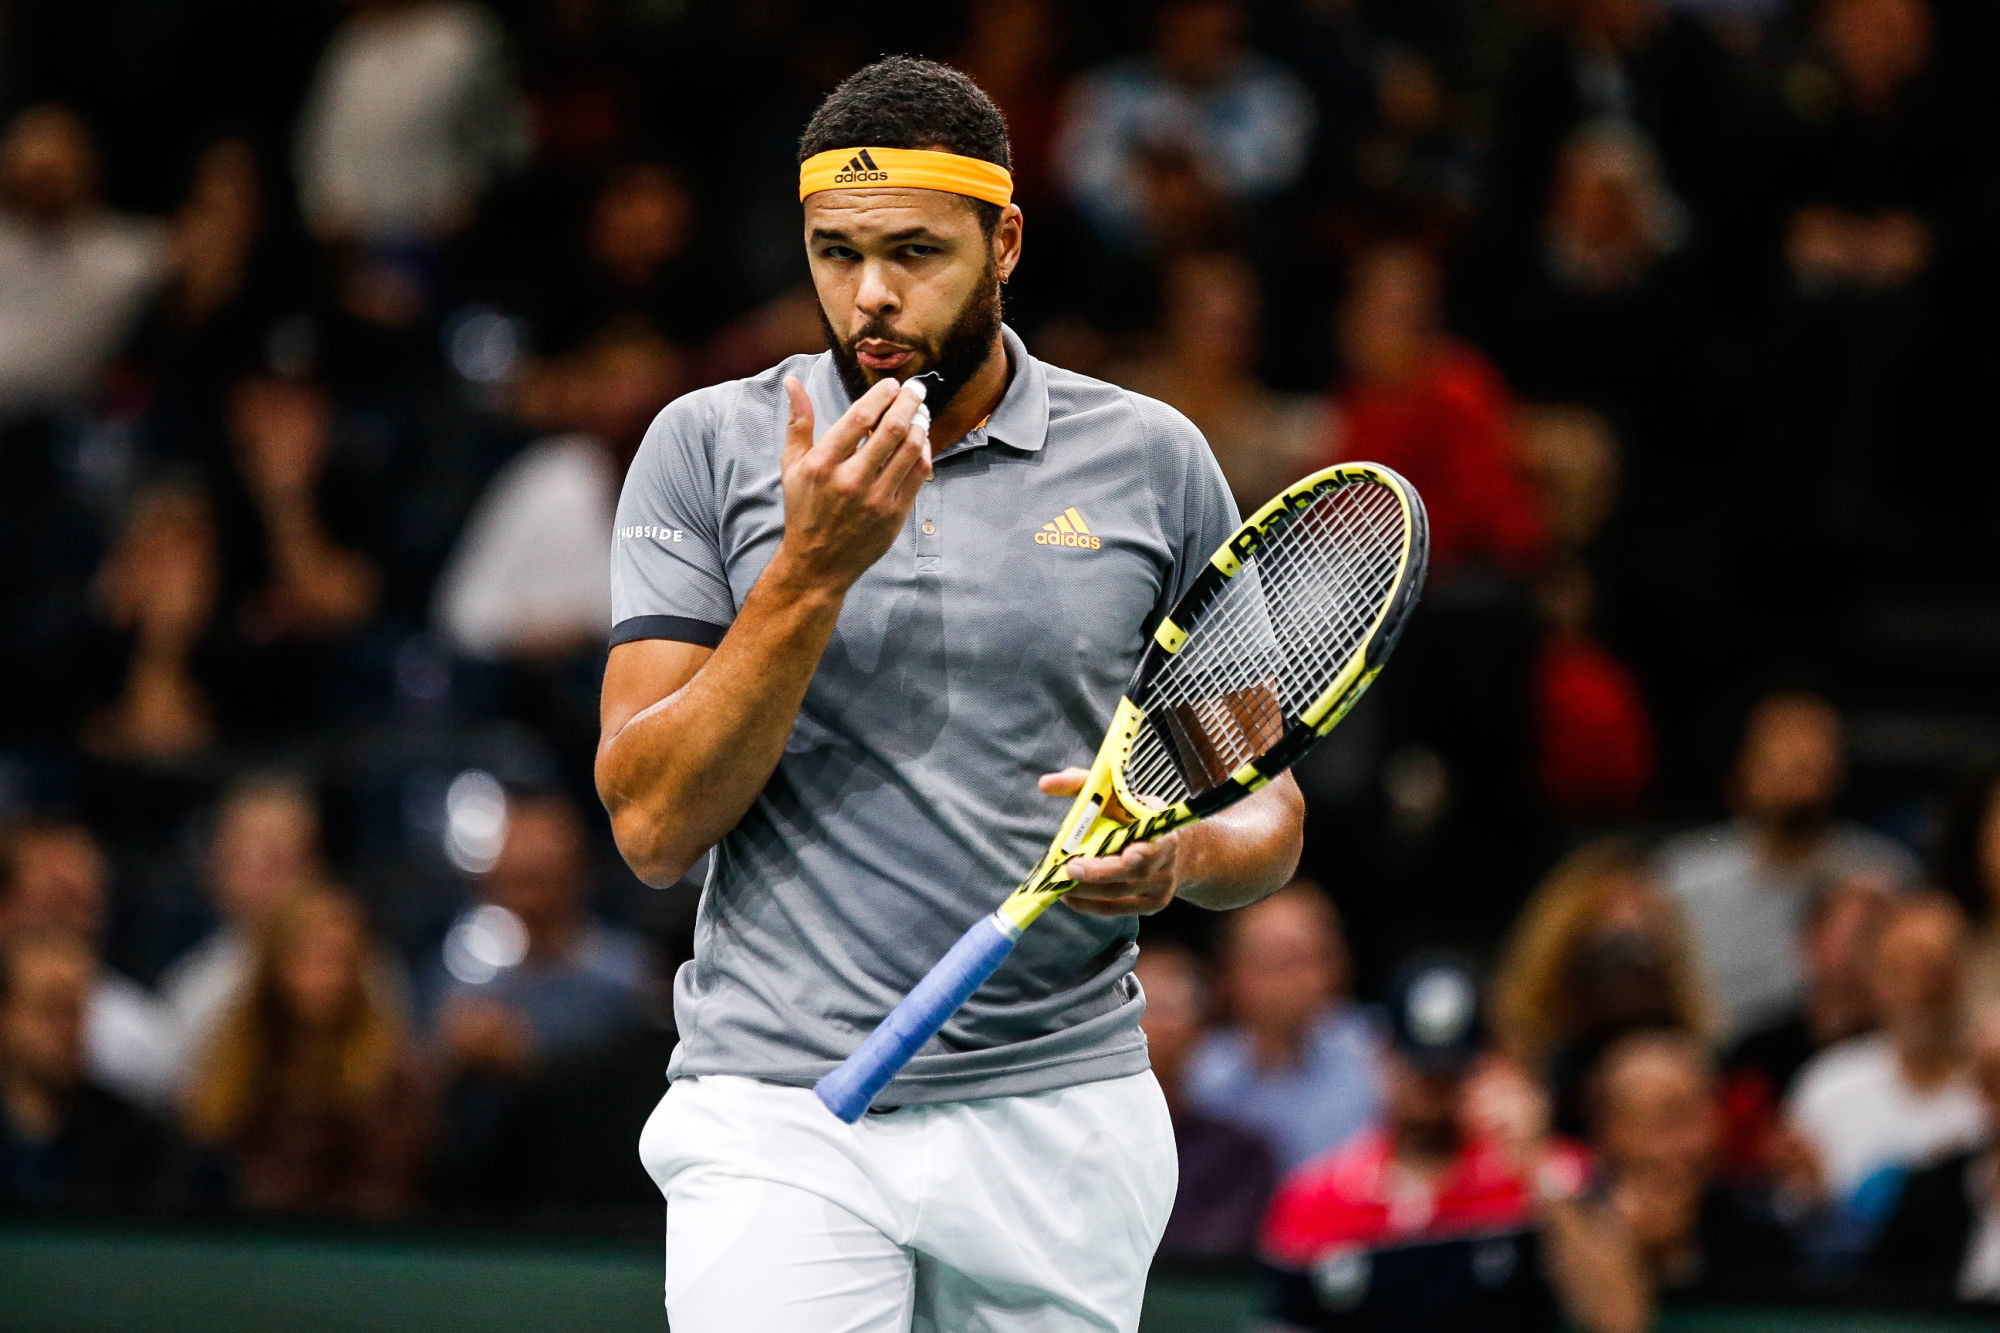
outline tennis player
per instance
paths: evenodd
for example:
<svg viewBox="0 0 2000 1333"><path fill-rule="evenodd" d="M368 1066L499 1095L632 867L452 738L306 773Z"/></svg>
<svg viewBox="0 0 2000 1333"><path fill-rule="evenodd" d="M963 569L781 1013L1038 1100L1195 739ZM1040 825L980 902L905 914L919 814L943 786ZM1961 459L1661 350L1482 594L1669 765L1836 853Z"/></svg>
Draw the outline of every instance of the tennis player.
<svg viewBox="0 0 2000 1333"><path fill-rule="evenodd" d="M597 781L623 855L647 882L669 886L712 849L693 958L675 979L679 1044L640 1155L667 1199L666 1303L675 1333L1135 1329L1147 1270L1175 1194L1176 1160L1166 1105L1148 1066L1133 963L1138 919L1177 898L1220 909L1255 901L1287 881L1299 853L1302 801L1288 777L1215 818L1118 856L1076 861L1077 887L854 1126L833 1117L810 1091L1042 853L1154 625L1238 521L1227 487L1200 433L1163 404L1036 360L1000 318L1000 290L1022 258L1023 214L1011 201L1007 129L993 102L958 71L899 57L861 69L825 99L799 146L804 239L830 350L677 399L654 422L625 480L615 535L613 642L604 684Z"/></svg>

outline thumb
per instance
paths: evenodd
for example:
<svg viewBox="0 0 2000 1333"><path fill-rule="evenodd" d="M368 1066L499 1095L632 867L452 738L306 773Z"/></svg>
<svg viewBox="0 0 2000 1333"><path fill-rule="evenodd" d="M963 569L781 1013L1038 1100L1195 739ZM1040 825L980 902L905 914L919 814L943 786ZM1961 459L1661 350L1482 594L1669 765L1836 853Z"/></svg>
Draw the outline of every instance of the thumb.
<svg viewBox="0 0 2000 1333"><path fill-rule="evenodd" d="M787 470L795 460L809 451L813 443L814 415L808 394L796 377L786 376L783 381L789 401L789 409L782 463Z"/></svg>
<svg viewBox="0 0 2000 1333"><path fill-rule="evenodd" d="M1055 773L1044 775L1038 779L1038 787L1043 793L1058 796L1072 796L1082 789L1084 783L1088 777L1088 771L1080 768L1068 768Z"/></svg>

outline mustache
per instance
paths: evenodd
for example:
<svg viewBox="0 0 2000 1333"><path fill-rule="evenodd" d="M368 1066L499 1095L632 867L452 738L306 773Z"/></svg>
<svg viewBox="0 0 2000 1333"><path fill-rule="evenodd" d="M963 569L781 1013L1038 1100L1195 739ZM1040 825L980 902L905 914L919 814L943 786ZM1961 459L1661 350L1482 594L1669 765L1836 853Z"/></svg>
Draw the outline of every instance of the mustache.
<svg viewBox="0 0 2000 1333"><path fill-rule="evenodd" d="M890 343L920 353L933 360L937 357L937 350L927 342L900 333L884 322L871 319L864 327L845 340L845 347L851 351L862 341L873 339Z"/></svg>

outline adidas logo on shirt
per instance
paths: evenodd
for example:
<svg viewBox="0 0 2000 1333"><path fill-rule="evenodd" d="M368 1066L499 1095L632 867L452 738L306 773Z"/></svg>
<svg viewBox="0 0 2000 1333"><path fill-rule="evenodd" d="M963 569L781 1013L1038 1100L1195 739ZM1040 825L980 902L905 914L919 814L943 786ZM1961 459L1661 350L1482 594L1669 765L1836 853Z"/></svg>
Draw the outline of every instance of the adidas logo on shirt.
<svg viewBox="0 0 2000 1333"><path fill-rule="evenodd" d="M1072 505L1050 523L1046 524L1033 535L1038 544L1089 549L1101 549L1101 539L1091 533L1079 511Z"/></svg>
<svg viewBox="0 0 2000 1333"><path fill-rule="evenodd" d="M886 181L889 174L879 168L865 148L853 158L833 179L836 185L851 184L867 181Z"/></svg>

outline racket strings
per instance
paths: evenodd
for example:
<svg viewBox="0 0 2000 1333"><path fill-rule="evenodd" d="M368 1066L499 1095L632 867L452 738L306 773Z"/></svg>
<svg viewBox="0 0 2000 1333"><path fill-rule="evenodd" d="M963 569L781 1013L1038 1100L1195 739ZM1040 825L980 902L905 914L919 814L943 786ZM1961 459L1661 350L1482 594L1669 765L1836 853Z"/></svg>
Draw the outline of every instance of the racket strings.
<svg viewBox="0 0 2000 1333"><path fill-rule="evenodd" d="M1168 805L1211 789L1247 760L1267 751L1296 719L1327 690L1365 644L1397 582L1405 536L1404 507L1391 487L1368 481L1323 494L1255 552L1188 630L1188 641L1135 690L1133 701L1149 715L1127 761L1127 786L1148 803Z"/></svg>

